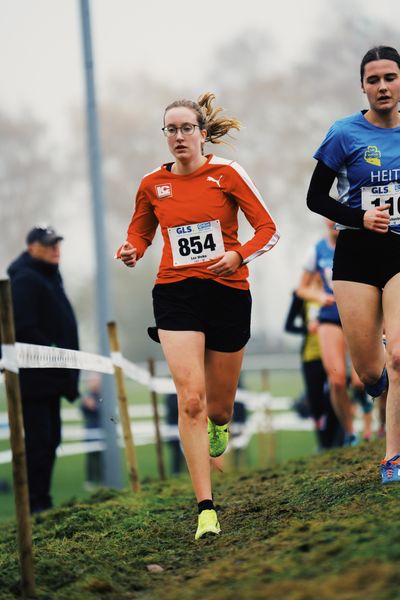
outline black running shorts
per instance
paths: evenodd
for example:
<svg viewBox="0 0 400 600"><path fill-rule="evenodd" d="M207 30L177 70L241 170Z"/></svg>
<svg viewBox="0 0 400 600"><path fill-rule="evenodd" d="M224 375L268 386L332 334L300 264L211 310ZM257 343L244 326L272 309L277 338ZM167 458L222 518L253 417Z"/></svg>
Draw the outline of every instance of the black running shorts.
<svg viewBox="0 0 400 600"><path fill-rule="evenodd" d="M250 337L251 306L252 302L250 291L237 289L218 283L211 279L189 278L181 281L167 284L156 284L152 291L154 315L157 327L152 327L147 330L152 339L159 342L157 328L176 331L204 331L206 348L222 352L236 352L245 346Z"/></svg>
<svg viewBox="0 0 400 600"><path fill-rule="evenodd" d="M364 283L383 289L387 282L400 271L400 235L389 231L385 234L381 234L367 230L353 230L347 229L340 231L337 240L333 265L333 280L340 280Z"/></svg>
<svg viewBox="0 0 400 600"><path fill-rule="evenodd" d="M319 318L318 321L320 325L325 324L331 324L340 327L342 327L341 322L340 320L331 319L327 318Z"/></svg>

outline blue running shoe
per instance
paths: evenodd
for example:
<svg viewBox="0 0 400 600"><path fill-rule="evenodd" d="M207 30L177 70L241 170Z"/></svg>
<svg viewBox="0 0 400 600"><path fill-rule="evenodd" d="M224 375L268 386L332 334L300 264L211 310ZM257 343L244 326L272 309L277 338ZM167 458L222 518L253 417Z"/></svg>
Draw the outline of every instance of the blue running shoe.
<svg viewBox="0 0 400 600"><path fill-rule="evenodd" d="M396 454L394 457L386 461L385 460L381 461L380 467L380 471L382 479L382 484L394 483L395 482L400 482L400 454Z"/></svg>
<svg viewBox="0 0 400 600"><path fill-rule="evenodd" d="M359 436L355 433L346 433L344 437L343 447L354 447L358 445L359 443Z"/></svg>

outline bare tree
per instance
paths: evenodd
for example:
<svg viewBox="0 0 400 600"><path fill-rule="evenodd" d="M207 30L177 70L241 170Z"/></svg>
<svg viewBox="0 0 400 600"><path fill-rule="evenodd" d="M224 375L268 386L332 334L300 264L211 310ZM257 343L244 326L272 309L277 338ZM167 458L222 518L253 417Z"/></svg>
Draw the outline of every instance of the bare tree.
<svg viewBox="0 0 400 600"><path fill-rule="evenodd" d="M15 257L22 249L27 231L35 224L51 222L56 211L58 194L57 189L57 172L53 157L53 150L47 139L45 127L31 115L24 115L20 117L12 117L3 111L0 115L0 186L2 231L1 235L0 258L1 268L3 272L11 259Z"/></svg>

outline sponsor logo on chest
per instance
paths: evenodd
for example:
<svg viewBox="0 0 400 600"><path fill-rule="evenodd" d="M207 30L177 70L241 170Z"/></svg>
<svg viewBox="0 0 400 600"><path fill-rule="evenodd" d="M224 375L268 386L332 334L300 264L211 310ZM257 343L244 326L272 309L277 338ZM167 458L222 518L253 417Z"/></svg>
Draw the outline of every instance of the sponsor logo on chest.
<svg viewBox="0 0 400 600"><path fill-rule="evenodd" d="M372 164L376 166L381 166L381 152L378 148L378 147L374 145L369 145L371 146L368 146L364 153L364 159L367 163Z"/></svg>
<svg viewBox="0 0 400 600"><path fill-rule="evenodd" d="M172 184L168 183L164 184L155 185L157 197L160 199L166 198L168 197L172 197Z"/></svg>

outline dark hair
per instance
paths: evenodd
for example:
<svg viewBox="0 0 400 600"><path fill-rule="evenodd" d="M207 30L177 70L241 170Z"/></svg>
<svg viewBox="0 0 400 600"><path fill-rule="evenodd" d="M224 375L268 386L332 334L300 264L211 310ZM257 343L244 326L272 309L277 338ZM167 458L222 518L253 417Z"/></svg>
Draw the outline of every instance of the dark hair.
<svg viewBox="0 0 400 600"><path fill-rule="evenodd" d="M397 50L389 46L376 46L368 51L363 58L361 62L360 69L361 82L363 82L364 72L366 64L373 61L385 59L395 61L400 69L400 56Z"/></svg>
<svg viewBox="0 0 400 600"><path fill-rule="evenodd" d="M240 129L240 123L237 119L229 117L221 117L217 116L224 110L220 107L214 108L212 104L215 99L215 94L208 92L199 97L198 101L194 102L189 100L178 100L173 102L166 107L164 114L164 122L167 111L173 108L180 107L185 107L191 109L195 115L200 129L206 129L207 133L206 142L219 143L218 138L228 134L231 128L238 130Z"/></svg>

